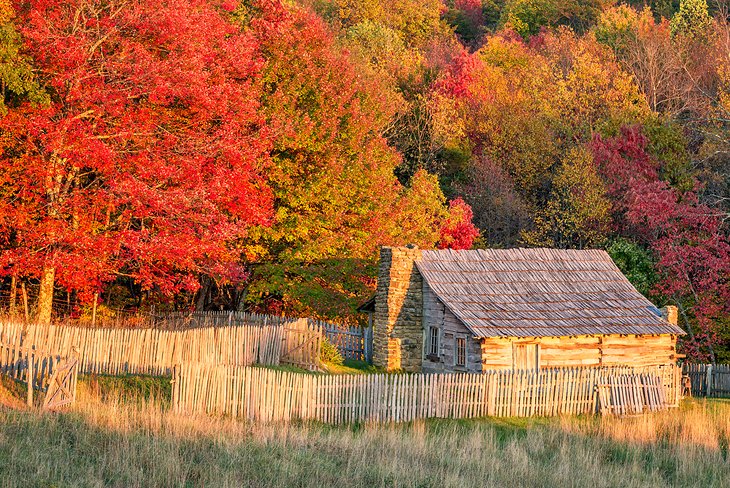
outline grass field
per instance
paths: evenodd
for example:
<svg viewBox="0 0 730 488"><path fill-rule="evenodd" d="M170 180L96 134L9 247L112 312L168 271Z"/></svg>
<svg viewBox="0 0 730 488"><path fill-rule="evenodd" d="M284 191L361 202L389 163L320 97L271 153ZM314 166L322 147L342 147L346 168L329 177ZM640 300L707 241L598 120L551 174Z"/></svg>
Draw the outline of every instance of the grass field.
<svg viewBox="0 0 730 488"><path fill-rule="evenodd" d="M689 400L678 411L632 418L594 418L439 420L402 425L334 427L316 424L254 425L226 418L176 417L166 410L169 382L148 378L87 378L79 383L79 402L72 410L59 414L44 414L37 411L0 409L0 486L300 486L304 487L369 486L439 487L444 486L568 486L615 487L668 486L730 486L730 401Z"/></svg>

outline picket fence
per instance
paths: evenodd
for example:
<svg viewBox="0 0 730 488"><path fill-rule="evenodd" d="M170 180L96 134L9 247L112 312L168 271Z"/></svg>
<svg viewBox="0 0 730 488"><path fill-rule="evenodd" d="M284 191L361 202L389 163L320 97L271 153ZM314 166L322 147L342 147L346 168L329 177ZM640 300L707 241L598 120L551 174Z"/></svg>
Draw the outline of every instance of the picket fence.
<svg viewBox="0 0 730 488"><path fill-rule="evenodd" d="M670 404L667 394L667 389L662 383L662 378L656 375L648 373L635 373L629 374L608 375L605 383L597 384L598 408L602 414L630 415L643 413L647 410L653 412L666 409ZM677 406L675 403L670 406Z"/></svg>
<svg viewBox="0 0 730 488"><path fill-rule="evenodd" d="M479 374L418 374L318 375L277 371L261 368L198 364L190 363L176 368L173 377L172 407L181 413L201 413L229 415L255 421L316 420L329 423L376 422L399 422L432 417L465 418L486 416L515 417L593 414L599 409L604 413L635 413L640 405L641 411L662 409L678 405L681 373L677 367L644 368L640 371L629 368L594 368L552 369L537 371L492 371ZM621 376L643 375L638 384L650 387L637 389L637 383L614 379ZM604 385L601 399L598 399L599 385ZM620 406L630 400L630 407Z"/></svg>
<svg viewBox="0 0 730 488"><path fill-rule="evenodd" d="M302 319L289 317L234 311L204 311L202 312L160 312L148 314L119 312L113 317L99 317L92 323L87 319L83 321L70 320L64 324L68 326L82 326L96 328L148 328L170 330L185 330L193 328L220 327L227 327L244 325L271 326L287 326ZM373 329L307 318L313 325L320 325L325 336L339 351L344 358L372 362Z"/></svg>
<svg viewBox="0 0 730 488"><path fill-rule="evenodd" d="M26 325L15 323L0 324L0 338L7 342L18 343L65 356L74 348L78 351L80 370L85 373L170 375L174 366L183 362L242 365L261 364L268 365L289 364L312 369L318 367L322 331L319 325L300 320L276 325L242 325L227 327L200 327L181 330L117 328L98 328L45 325Z"/></svg>
<svg viewBox="0 0 730 488"><path fill-rule="evenodd" d="M75 399L78 367L78 360L73 353L70 358L48 353L28 347L24 347L19 343L10 343L0 342L0 373L27 384L27 402L30 407L34 405L34 390L45 393L43 407L47 409L54 409L72 403Z"/></svg>
<svg viewBox="0 0 730 488"><path fill-rule="evenodd" d="M715 365L709 364L685 363L683 367L684 374L690 378L691 386L691 392L693 396L722 397L730 397L730 364L717 364Z"/></svg>
<svg viewBox="0 0 730 488"><path fill-rule="evenodd" d="M151 315L152 325L157 328L173 329L177 330L198 327L218 327L248 324L271 325L287 325L300 319L245 312L227 311L209 311L207 312L177 312ZM320 326L329 342L336 347L344 358L370 362L372 358L372 347L373 341L372 328L365 328L314 319L307 319L310 323Z"/></svg>

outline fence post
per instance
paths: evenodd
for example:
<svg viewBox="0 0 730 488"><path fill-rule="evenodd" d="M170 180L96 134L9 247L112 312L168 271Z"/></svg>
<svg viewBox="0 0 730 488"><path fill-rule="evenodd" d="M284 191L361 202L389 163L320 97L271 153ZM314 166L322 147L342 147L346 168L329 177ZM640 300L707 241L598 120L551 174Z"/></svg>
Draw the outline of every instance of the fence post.
<svg viewBox="0 0 730 488"><path fill-rule="evenodd" d="M23 301L25 322L26 324L30 322L29 308L28 303L28 296L26 286L24 281L21 281L21 290Z"/></svg>
<svg viewBox="0 0 730 488"><path fill-rule="evenodd" d="M713 374L712 376L713 365L709 364L706 371L706 389L705 396L709 396L708 397L712 396L713 384Z"/></svg>
<svg viewBox="0 0 730 488"><path fill-rule="evenodd" d="M175 364L173 367L171 383L171 408L174 413L179 413L178 403L179 405L180 395L178 389L180 386L180 365Z"/></svg>
<svg viewBox="0 0 730 488"><path fill-rule="evenodd" d="M96 315L98 299L99 295L97 291L94 295L94 298L92 310L92 327L96 325Z"/></svg>
<svg viewBox="0 0 730 488"><path fill-rule="evenodd" d="M27 403L28 407L33 407L33 377L34 369L33 360L33 356L32 352L28 349L27 364L27 394Z"/></svg>
<svg viewBox="0 0 730 488"><path fill-rule="evenodd" d="M368 327L364 328L364 337L363 344L365 360L367 363L372 364L373 348L373 332L372 321L370 319Z"/></svg>

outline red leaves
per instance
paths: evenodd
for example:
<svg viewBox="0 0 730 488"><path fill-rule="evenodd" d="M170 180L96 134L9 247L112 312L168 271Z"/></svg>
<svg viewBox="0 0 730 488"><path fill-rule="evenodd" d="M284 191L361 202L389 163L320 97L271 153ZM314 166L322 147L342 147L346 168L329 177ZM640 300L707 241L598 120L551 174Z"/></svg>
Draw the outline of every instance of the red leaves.
<svg viewBox="0 0 730 488"><path fill-rule="evenodd" d="M479 71L484 65L478 56L470 54L466 49L462 49L458 56L456 56L448 67L447 73L440 79L436 85L436 90L454 98L464 98L470 96L471 85L479 75Z"/></svg>
<svg viewBox="0 0 730 488"><path fill-rule="evenodd" d="M449 207L449 213L440 230L440 238L437 247L441 249L447 248L456 250L463 249L471 249L474 239L479 236L479 231L472 222L473 214L471 207L460 197L451 201Z"/></svg>
<svg viewBox="0 0 730 488"><path fill-rule="evenodd" d="M134 277L147 288L156 287L166 293L196 288L195 275L214 269L224 273L240 273L225 263L237 263L239 254L228 244L244 236L251 225L267 224L272 216L271 196L261 175L270 146L269 135L259 111L261 55L256 37L230 22L217 3L204 0L161 2L75 2L32 1L17 10L26 53L32 57L53 102L46 108L23 106L0 121L1 128L14 136L3 140L1 170L3 193L14 197L14 205L0 207L2 232L12 236L2 266L33 277L44 266L56 266L59 283L70 289L97 288L120 273Z"/></svg>
<svg viewBox="0 0 730 488"><path fill-rule="evenodd" d="M681 193L658 178L658 163L652 159L646 151L647 141L638 128L623 129L620 137L606 140L596 136L592 144L595 162L604 179L609 182L609 191L617 212L625 212L622 231L640 238L655 252L659 260L658 266L663 278L658 287L658 292L687 306L697 328L687 343L688 353L701 360L708 344L717 341L714 325L718 319L730 313L730 243L723 232L721 215L709 206L699 203L696 191Z"/></svg>

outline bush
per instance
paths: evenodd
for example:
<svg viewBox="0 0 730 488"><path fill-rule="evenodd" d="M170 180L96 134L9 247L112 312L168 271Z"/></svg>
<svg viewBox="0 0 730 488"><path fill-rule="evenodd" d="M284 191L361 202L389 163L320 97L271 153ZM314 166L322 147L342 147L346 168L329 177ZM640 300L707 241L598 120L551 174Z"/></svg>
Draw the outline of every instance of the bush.
<svg viewBox="0 0 730 488"><path fill-rule="evenodd" d="M338 365L342 365L344 361L343 357L337 348L337 347L332 344L326 336L324 335L321 343L320 356L320 360L328 363Z"/></svg>

